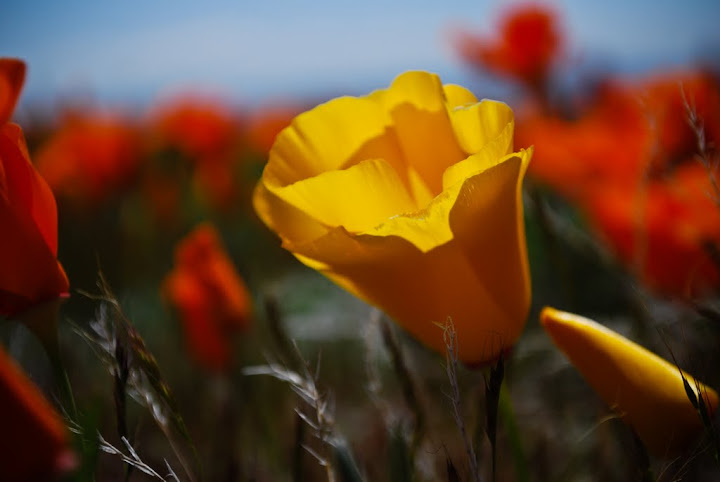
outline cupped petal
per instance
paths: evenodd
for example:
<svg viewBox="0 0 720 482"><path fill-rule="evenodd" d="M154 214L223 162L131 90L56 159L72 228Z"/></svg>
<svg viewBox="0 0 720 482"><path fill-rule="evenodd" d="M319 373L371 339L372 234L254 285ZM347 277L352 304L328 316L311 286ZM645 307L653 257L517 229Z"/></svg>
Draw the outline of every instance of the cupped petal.
<svg viewBox="0 0 720 482"><path fill-rule="evenodd" d="M49 188L30 163L20 128L13 124L7 124L0 128L0 226L4 227L4 233L0 238L0 265L4 267L0 272L0 314L12 316L28 308L33 304L66 294L70 286L64 271L56 259L57 249L57 218L55 201Z"/></svg>
<svg viewBox="0 0 720 482"><path fill-rule="evenodd" d="M296 117L290 125L279 133L273 146L267 168L264 174L269 182L283 186L329 171L347 168L362 160L367 159L366 152L373 152L373 157L381 157L388 161L401 163L399 150L392 135L388 135L391 121L378 99L383 95L379 92L366 97L341 97L320 105Z"/></svg>
<svg viewBox="0 0 720 482"><path fill-rule="evenodd" d="M454 193L442 193L424 215L398 217L369 234L354 235L341 228L331 230L327 235L302 245L286 245L300 260L323 273L359 297L382 308L412 335L433 349L444 351L442 331L438 326L451 317L458 333L460 359L471 365L491 360L514 343L522 331L529 306L529 280L522 228L521 179L530 154L525 152L477 174L458 185ZM438 243L437 232L445 233L447 238Z"/></svg>
<svg viewBox="0 0 720 482"><path fill-rule="evenodd" d="M457 211L456 205L460 202L467 205L479 205L474 208L481 215L495 215L495 213L484 213L483 209L503 209L500 214L508 214L507 209L519 209L522 215L522 207L516 203L522 179L532 154L532 150L524 150L519 153L510 155L500 159L494 163L488 162L484 153L479 153L475 163L468 162L467 166L476 168L472 171L467 169L463 177L439 195L423 210L393 217L375 228L364 233L375 236L398 236L410 242L422 252L426 252L452 239L456 231L463 229L462 223L452 221L451 211ZM470 226L475 229L479 226L484 226L478 218L468 220ZM517 217L513 211L509 218L513 223L517 222ZM471 183L467 183L468 179L476 177L481 174L485 175ZM500 199L508 200L503 204L492 204ZM491 169L497 166L504 166L497 169ZM472 156L466 161L472 161Z"/></svg>
<svg viewBox="0 0 720 482"><path fill-rule="evenodd" d="M277 187L267 182L266 188L289 205L295 207L328 227L344 226L350 232L359 232L371 229L392 216L410 212L415 209L415 204L393 167L381 158L363 161L344 170L329 171L284 187Z"/></svg>
<svg viewBox="0 0 720 482"><path fill-rule="evenodd" d="M443 90L446 101L446 105L450 108L463 107L477 103L478 101L475 95L469 90L464 87L454 84L443 84Z"/></svg>
<svg viewBox="0 0 720 482"><path fill-rule="evenodd" d="M12 115L25 79L26 67L25 63L19 59L7 58L0 58L0 125L9 121Z"/></svg>
<svg viewBox="0 0 720 482"><path fill-rule="evenodd" d="M397 77L383 96L383 102L392 119L398 141L409 168L414 169L432 194L437 196L442 190L442 174L447 167L463 159L467 156L458 144L453 131L446 104L444 89L438 76L425 72L407 72Z"/></svg>
<svg viewBox="0 0 720 482"><path fill-rule="evenodd" d="M3 202L20 216L30 219L53 255L57 255L57 206L52 192L47 184L31 164L21 128L15 124L6 124L0 128L0 202Z"/></svg>
<svg viewBox="0 0 720 482"><path fill-rule="evenodd" d="M259 182L253 193L253 206L260 219L270 228L281 235L283 240L288 240L295 244L302 244L327 234L328 228L301 210L285 202L266 187L265 182Z"/></svg>
<svg viewBox="0 0 720 482"><path fill-rule="evenodd" d="M533 148L512 155L494 167L481 172L486 175L472 177L473 182L465 183L450 214L450 224L455 241L466 256L467 263L484 283L485 288L499 306L503 307L509 319L514 320L517 337L524 326L531 300L531 284L526 243L522 196L522 183L533 153Z"/></svg>
<svg viewBox="0 0 720 482"><path fill-rule="evenodd" d="M503 138L505 151L499 154L498 158L511 153L513 148L514 114L508 105L501 102L489 100L484 100L478 103L450 108L449 114L452 125L460 147L468 154L476 153L483 149L490 143L497 142L498 138Z"/></svg>
<svg viewBox="0 0 720 482"><path fill-rule="evenodd" d="M601 325L586 318L546 307L541 314L541 322L555 343L566 355L605 402L614 409L635 431L650 451L659 456L672 456L690 447L703 431L703 425L698 413L689 400L683 381L683 375L697 397L702 396L711 416L718 404L718 394L677 367L629 340Z"/></svg>
<svg viewBox="0 0 720 482"><path fill-rule="evenodd" d="M469 142L475 142L472 151L474 154L463 160L447 168L443 174L443 189L446 190L458 182L463 180L473 173L486 169L505 160L512 153L513 141L513 132L514 124L512 118L503 128L495 131L496 133L494 137L477 135L473 134L474 130L470 129L465 130L469 135L476 138ZM481 140L480 137L486 137Z"/></svg>
<svg viewBox="0 0 720 482"><path fill-rule="evenodd" d="M0 225L12 235L3 234L0 238L0 305L0 314L10 316L17 314L37 303L66 295L69 289L69 282L63 269L38 232L24 217L20 216L0 200Z"/></svg>

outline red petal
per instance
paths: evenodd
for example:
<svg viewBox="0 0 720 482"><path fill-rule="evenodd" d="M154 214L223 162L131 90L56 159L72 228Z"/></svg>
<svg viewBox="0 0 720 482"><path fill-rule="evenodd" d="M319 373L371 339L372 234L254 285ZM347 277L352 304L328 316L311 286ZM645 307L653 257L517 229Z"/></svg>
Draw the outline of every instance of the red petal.
<svg viewBox="0 0 720 482"><path fill-rule="evenodd" d="M18 59L4 58L0 58L0 124L6 123L11 117L24 82L26 68L24 62Z"/></svg>
<svg viewBox="0 0 720 482"><path fill-rule="evenodd" d="M9 208L18 215L31 219L53 255L57 255L57 209L54 197L49 187L45 181L34 168L30 162L24 138L20 127L14 124L6 124L0 128L0 161L3 171L0 175L0 197L3 197Z"/></svg>

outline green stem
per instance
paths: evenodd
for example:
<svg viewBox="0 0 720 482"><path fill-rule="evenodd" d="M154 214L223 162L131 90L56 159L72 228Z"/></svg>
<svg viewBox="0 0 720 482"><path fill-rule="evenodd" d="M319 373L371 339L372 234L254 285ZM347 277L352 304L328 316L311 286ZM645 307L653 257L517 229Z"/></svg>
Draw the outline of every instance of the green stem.
<svg viewBox="0 0 720 482"><path fill-rule="evenodd" d="M74 397L70 380L59 352L59 345L55 339L55 343L46 345L46 351L50 360L53 370L59 392L60 400L63 406L67 408L75 421L79 421L79 414Z"/></svg>
<svg viewBox="0 0 720 482"><path fill-rule="evenodd" d="M521 441L517 423L510 395L506 385L503 385L500 390L499 403L499 417L502 423L510 444L511 454L513 458L516 475L517 482L528 482L530 479L527 460L525 456Z"/></svg>
<svg viewBox="0 0 720 482"><path fill-rule="evenodd" d="M485 385L486 423L486 432L491 447L492 481L496 482L497 454L497 442L498 412L500 396L503 386L505 362L502 353L495 365L490 370L489 377L486 378Z"/></svg>

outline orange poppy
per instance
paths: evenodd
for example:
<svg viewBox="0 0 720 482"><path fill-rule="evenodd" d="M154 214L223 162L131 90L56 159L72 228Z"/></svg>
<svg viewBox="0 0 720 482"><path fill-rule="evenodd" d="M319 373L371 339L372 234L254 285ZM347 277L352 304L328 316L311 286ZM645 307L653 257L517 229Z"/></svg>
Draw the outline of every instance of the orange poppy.
<svg viewBox="0 0 720 482"><path fill-rule="evenodd" d="M64 271L57 259L57 210L54 197L49 187L31 164L21 128L8 122L24 81L25 65L22 61L14 59L0 59L0 149L0 230L3 234L0 238L0 314L6 316L17 315L37 304L67 295L69 288L69 283Z"/></svg>
<svg viewBox="0 0 720 482"><path fill-rule="evenodd" d="M703 294L720 285L718 267L712 260L707 247L720 244L720 208L711 181L712 174L698 160L697 134L688 122L687 101L695 110L702 128L709 162L715 154L712 150L720 138L720 90L711 77L701 73L686 73L654 77L634 84L609 83L602 88L592 104L575 121L552 117L532 116L519 122L516 137L520 146L535 144L535 155L529 169L530 175L577 203L589 216L590 222L619 258L647 285L659 293L684 296Z"/></svg>
<svg viewBox="0 0 720 482"><path fill-rule="evenodd" d="M74 113L67 116L60 127L41 148L37 156L38 169L56 194L86 205L102 201L128 184L136 172L141 158L141 144L138 131L126 121L118 117L91 113Z"/></svg>
<svg viewBox="0 0 720 482"><path fill-rule="evenodd" d="M245 330L250 326L252 308L250 296L244 283L223 247L219 235L213 226L207 224L203 224L197 227L178 244L175 251L175 267L163 282L163 291L165 298L175 307L184 326L186 343L189 351L196 361L208 369L214 371L221 371L229 368L231 361L231 351L230 338L233 333Z"/></svg>
<svg viewBox="0 0 720 482"><path fill-rule="evenodd" d="M238 139L239 129L239 123L234 114L219 101L189 95L166 102L153 112L151 122L156 141L162 146L175 148L193 160L201 159L209 156L213 157L231 150Z"/></svg>
<svg viewBox="0 0 720 482"><path fill-rule="evenodd" d="M75 458L69 448L69 437L62 419L37 388L26 376L0 345L0 414L2 414L2 437L0 437L0 479L7 482L18 482L36 480L50 480L75 466Z"/></svg>
<svg viewBox="0 0 720 482"><path fill-rule="evenodd" d="M582 108L576 120L530 114L518 122L516 139L520 146L534 145L536 149L534 160L530 167L530 175L556 189L565 195L574 198L578 192L585 193L591 185L608 183L638 186L646 177L657 178L672 176L674 168L679 164L693 161L692 157L698 153L697 136L689 122L686 102L694 108L702 128L708 148L716 144L720 137L720 90L717 82L708 75L698 72L691 72L652 77L636 83L609 82L601 87L588 107Z"/></svg>
<svg viewBox="0 0 720 482"><path fill-rule="evenodd" d="M234 168L234 162L240 151L241 127L237 117L219 101L187 96L170 102L162 106L154 113L152 123L153 141L159 149L174 149L181 153L190 163L193 170L193 181L205 199L215 208L224 208L232 205L238 190Z"/></svg>
<svg viewBox="0 0 720 482"><path fill-rule="evenodd" d="M709 245L720 246L720 207L711 196L712 189L708 173L702 165L695 163L679 167L672 177L660 180L649 180L644 189L630 189L617 186L608 186L587 199L586 208L593 226L622 261L648 286L660 293L688 298L708 293L713 287L720 286L720 273L710 254Z"/></svg>
<svg viewBox="0 0 720 482"><path fill-rule="evenodd" d="M516 141L519 146L535 145L535 157L529 167L529 175L539 181L552 187L557 191L570 199L577 200L586 195L591 187L607 183L636 186L646 171L652 139L647 117L635 92L627 87L611 82L601 88L591 106L576 120L567 120L555 117L532 115L520 120L517 126Z"/></svg>
<svg viewBox="0 0 720 482"><path fill-rule="evenodd" d="M515 6L504 15L499 24L498 38L490 39L462 31L457 38L457 47L460 54L466 61L475 66L487 69L498 74L510 76L532 85L540 84L544 81L551 66L559 54L562 43L561 36L556 21L556 14L550 8L532 4L521 6Z"/></svg>
<svg viewBox="0 0 720 482"><path fill-rule="evenodd" d="M720 91L718 80L708 73L691 71L660 75L649 78L639 85L638 94L651 124L655 130L657 146L656 151L655 167L661 169L671 168L678 163L688 160L697 153L697 134L690 125L688 117L687 107L693 108L702 126L707 144L712 145L720 141Z"/></svg>

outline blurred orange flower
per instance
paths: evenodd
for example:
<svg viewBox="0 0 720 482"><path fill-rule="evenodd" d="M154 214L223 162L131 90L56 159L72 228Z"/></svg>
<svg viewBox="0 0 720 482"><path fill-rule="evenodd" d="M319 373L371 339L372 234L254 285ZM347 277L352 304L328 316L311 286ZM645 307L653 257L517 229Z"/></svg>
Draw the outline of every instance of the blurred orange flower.
<svg viewBox="0 0 720 482"><path fill-rule="evenodd" d="M57 259L57 210L54 197L49 187L31 164L21 128L8 122L24 81L25 65L22 61L13 59L0 59L0 115L0 167L0 256L0 316L16 315L37 304L67 295L69 288L69 283L64 271Z"/></svg>
<svg viewBox="0 0 720 482"><path fill-rule="evenodd" d="M233 148L239 137L239 122L234 115L221 101L203 98L196 95L186 95L167 101L158 107L152 114L151 123L156 142L163 146L169 146L177 149L190 158L196 160L225 154Z"/></svg>
<svg viewBox="0 0 720 482"><path fill-rule="evenodd" d="M96 113L78 111L67 114L60 126L41 148L37 156L38 169L47 181L56 195L86 206L105 200L128 185L137 171L142 153L141 139L137 129L120 117Z"/></svg>
<svg viewBox="0 0 720 482"><path fill-rule="evenodd" d="M472 65L503 75L511 76L530 85L539 85L544 82L551 66L559 54L562 42L561 37L556 21L556 14L550 8L534 4L514 5L500 20L498 38L490 39L467 32L460 32L457 36L457 48L461 56Z"/></svg>
<svg viewBox="0 0 720 482"><path fill-rule="evenodd" d="M69 437L62 419L37 388L27 377L0 345L0 412L2 420L2 437L0 437L0 479L6 482L17 482L53 480L75 466L75 458L69 447Z"/></svg>
<svg viewBox="0 0 720 482"><path fill-rule="evenodd" d="M708 245L720 243L720 200L716 199L710 178L717 175L706 169L698 159L697 134L689 123L685 102L692 106L700 119L708 163L718 154L713 150L720 138L720 90L717 83L708 75L693 72L654 77L634 84L609 83L602 88L592 104L573 121L533 115L519 122L517 138L520 145L535 145L536 155L529 174L577 203L590 216L590 222L620 259L632 268L635 274L654 290L667 295L691 296L703 294L720 285L720 275L708 252Z"/></svg>
<svg viewBox="0 0 720 482"><path fill-rule="evenodd" d="M702 124L707 143L716 147L720 139L720 83L710 73L689 71L654 76L641 83L638 87L638 96L647 112L650 123L655 132L656 146L654 165L655 169L665 169L687 160L697 154L697 136L688 121L687 106L693 108Z"/></svg>
<svg viewBox="0 0 720 482"><path fill-rule="evenodd" d="M534 145L536 150L533 162L528 169L530 176L548 185L570 199L577 200L588 194L588 188L607 183L637 186L645 171L651 144L651 129L635 91L615 83L609 83L599 90L591 106L576 120L569 120L532 113L518 121L515 139L520 146Z"/></svg>
<svg viewBox="0 0 720 482"><path fill-rule="evenodd" d="M714 287L720 286L720 274L719 267L710 255L708 245L720 246L720 206L710 196L712 189L707 171L700 163L681 165L670 179L650 180L642 191L619 186L608 186L594 196L589 196L584 206L595 228L620 259L648 286L659 293L689 298L706 294Z"/></svg>
<svg viewBox="0 0 720 482"><path fill-rule="evenodd" d="M236 197L237 187L234 170L235 161L241 151L241 126L235 115L219 101L202 98L198 96L185 96L168 102L158 108L152 115L151 126L153 142L158 149L177 149L190 163L193 170L193 179L204 196L213 207L222 208L230 206Z"/></svg>
<svg viewBox="0 0 720 482"><path fill-rule="evenodd" d="M221 371L229 368L231 361L231 345L230 340L233 333L247 329L250 325L252 308L250 296L244 283L224 249L216 229L211 224L202 224L197 227L178 244L175 251L175 267L163 282L163 291L165 298L175 307L184 326L186 343L189 351L196 361L208 369L214 371Z"/></svg>
<svg viewBox="0 0 720 482"><path fill-rule="evenodd" d="M671 457L689 448L703 433L703 424L698 411L689 400L683 380L684 376L696 398L702 398L710 419L718 406L718 394L712 389L702 384L679 368L620 335L593 321L573 314L546 307L541 314L541 323L559 349L565 353L572 363L603 400L627 423L633 428L650 452L662 457Z"/></svg>

